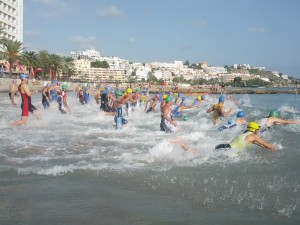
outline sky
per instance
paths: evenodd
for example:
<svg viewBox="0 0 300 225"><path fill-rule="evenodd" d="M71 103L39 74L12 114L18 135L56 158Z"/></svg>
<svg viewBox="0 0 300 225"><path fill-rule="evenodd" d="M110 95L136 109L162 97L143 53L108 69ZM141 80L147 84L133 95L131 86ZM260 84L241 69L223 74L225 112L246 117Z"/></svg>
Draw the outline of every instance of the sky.
<svg viewBox="0 0 300 225"><path fill-rule="evenodd" d="M104 56L114 56L134 62L148 63L153 62L165 62L169 63L175 60L188 61L192 63L206 62L211 66L231 66L235 64L250 64L251 66L264 67L269 71L277 71L281 73L300 78L300 1L296 0L169 0L24 0L24 37L23 42L27 51L33 51L46 50L50 53L65 56L71 56L71 51L93 49L98 51Z"/></svg>

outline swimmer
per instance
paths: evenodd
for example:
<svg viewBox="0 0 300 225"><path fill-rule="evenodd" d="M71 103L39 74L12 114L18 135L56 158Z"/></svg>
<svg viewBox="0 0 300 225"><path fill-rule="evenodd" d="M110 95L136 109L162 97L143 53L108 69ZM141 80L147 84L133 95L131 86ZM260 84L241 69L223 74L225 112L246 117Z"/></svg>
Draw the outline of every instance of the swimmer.
<svg viewBox="0 0 300 225"><path fill-rule="evenodd" d="M120 91L116 91L115 94L116 100L114 101L115 115L114 120L116 124L116 128L119 129L121 129L123 124L124 125L128 123L128 122L123 116L123 109L122 105L125 103L126 103L127 98L123 98L123 93Z"/></svg>
<svg viewBox="0 0 300 225"><path fill-rule="evenodd" d="M145 111L148 113L152 111L155 112L155 108L157 104L157 103L159 100L159 94L156 94L152 99L148 99L146 102L145 107ZM149 102L150 104L150 105L148 109L147 110L148 104Z"/></svg>
<svg viewBox="0 0 300 225"><path fill-rule="evenodd" d="M247 126L247 130L242 134L241 134L236 137L228 144L220 144L215 147L215 150L224 149L228 148L242 150L248 149L253 144L255 144L263 148L265 148L272 151L275 151L275 146L271 144L268 143L262 139L260 137L258 134L259 128L260 130L259 125L255 122L249 122Z"/></svg>
<svg viewBox="0 0 300 225"><path fill-rule="evenodd" d="M162 118L160 126L161 130L161 131L165 131L167 133L173 133L178 131L180 129L177 127L177 123L172 119L172 111L171 106L172 100L173 100L171 96L167 96L165 102L166 100L166 102L161 111L162 115Z"/></svg>
<svg viewBox="0 0 300 225"><path fill-rule="evenodd" d="M49 100L49 96L48 87L50 87L50 84L49 83L45 83L47 84L43 87L42 92L42 104L45 110L46 109L50 107Z"/></svg>
<svg viewBox="0 0 300 225"><path fill-rule="evenodd" d="M207 109L206 113L214 112L213 113L213 123L216 124L218 119L224 117L225 117L231 113L233 109L231 108L227 111L225 111L224 106L225 98L222 96L220 96L219 99L219 103L218 103L214 105L208 109Z"/></svg>
<svg viewBox="0 0 300 225"><path fill-rule="evenodd" d="M16 96L18 91L18 87L16 85L16 79L13 79L9 87L9 95L11 102L14 106L16 106L15 101L15 96Z"/></svg>
<svg viewBox="0 0 300 225"><path fill-rule="evenodd" d="M106 86L106 90L102 91L101 95L101 99L100 110L103 110L105 112L113 112L113 105L114 97L112 95L112 89L109 85L107 88Z"/></svg>
<svg viewBox="0 0 300 225"><path fill-rule="evenodd" d="M201 95L203 96L197 96L197 98L193 101L192 105L195 106L197 105L198 108L200 103L201 104L204 100L205 102L205 95Z"/></svg>
<svg viewBox="0 0 300 225"><path fill-rule="evenodd" d="M175 106L172 110L172 118L181 117L182 115L183 110L192 108L195 107L191 105L187 106L183 105L181 106Z"/></svg>
<svg viewBox="0 0 300 225"><path fill-rule="evenodd" d="M258 134L261 135L271 127L274 125L292 124L299 124L300 122L300 120L285 120L278 117L280 117L280 113L278 110L274 109L269 113L269 116L261 119L256 122L260 125L260 130Z"/></svg>
<svg viewBox="0 0 300 225"><path fill-rule="evenodd" d="M28 119L28 117L29 111L34 110L31 106L31 98L30 98L33 93L29 88L28 85L28 75L26 74L21 74L19 77L20 81L21 79L21 84L20 84L18 89L21 95L22 101L21 107L22 109L21 119L11 123L11 126L19 126L26 123ZM34 92L37 93L37 92L38 91ZM35 106L34 108L36 109Z"/></svg>
<svg viewBox="0 0 300 225"><path fill-rule="evenodd" d="M180 93L178 93L178 96L175 100L175 105L180 106L181 98L182 94Z"/></svg>
<svg viewBox="0 0 300 225"><path fill-rule="evenodd" d="M84 102L87 106L88 103L89 105L90 95L93 96L93 92L92 94L90 87L90 83L89 82L85 88L84 88L83 92L84 98Z"/></svg>
<svg viewBox="0 0 300 225"><path fill-rule="evenodd" d="M67 93L66 88L67 90L67 85L65 84L62 85L62 89L59 93L58 98L57 96L58 107L59 111L64 114L68 112L71 112L71 110L68 104L67 99Z"/></svg>
<svg viewBox="0 0 300 225"><path fill-rule="evenodd" d="M56 101L57 99L56 83L54 79L53 81L52 79L51 84L48 88L48 96L50 101L53 102L51 101Z"/></svg>
<svg viewBox="0 0 300 225"><path fill-rule="evenodd" d="M243 111L239 111L236 116L237 117L233 117L230 121L229 119L228 124L226 124L218 128L218 132L219 130L220 132L226 129L231 129L231 128L245 124L247 124L247 122L244 116L244 112Z"/></svg>
<svg viewBox="0 0 300 225"><path fill-rule="evenodd" d="M160 105L160 109L162 109L166 102L167 101L165 101L167 96L169 95L165 94L163 95L162 96L162 100Z"/></svg>
<svg viewBox="0 0 300 225"><path fill-rule="evenodd" d="M85 86L86 85L82 85L82 88L79 90L78 95L79 102L83 105L85 104L84 92Z"/></svg>

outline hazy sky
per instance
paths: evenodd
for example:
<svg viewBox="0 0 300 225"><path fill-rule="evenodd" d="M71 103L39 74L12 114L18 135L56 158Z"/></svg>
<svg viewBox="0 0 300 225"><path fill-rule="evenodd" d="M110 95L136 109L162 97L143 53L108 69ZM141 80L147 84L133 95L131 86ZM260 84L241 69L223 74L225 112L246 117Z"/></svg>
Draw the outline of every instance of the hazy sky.
<svg viewBox="0 0 300 225"><path fill-rule="evenodd" d="M216 66L239 64L249 64L253 66L265 66L267 70L275 70L300 78L300 1L296 0L195 0L45 0L24 0L24 44L27 49L36 51L44 49L51 53L69 56L72 50L85 50L89 48L93 48L105 56L117 56L130 61L144 63L157 61L164 62L170 62L176 60L188 61L194 63L207 61L209 65Z"/></svg>

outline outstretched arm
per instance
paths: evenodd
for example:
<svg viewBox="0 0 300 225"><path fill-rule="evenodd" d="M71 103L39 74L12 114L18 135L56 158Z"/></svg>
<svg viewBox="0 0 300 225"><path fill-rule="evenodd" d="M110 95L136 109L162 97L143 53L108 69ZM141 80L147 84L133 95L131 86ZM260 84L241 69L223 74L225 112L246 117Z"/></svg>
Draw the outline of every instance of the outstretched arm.
<svg viewBox="0 0 300 225"><path fill-rule="evenodd" d="M274 118L273 121L274 124L296 124L300 123L300 120L285 120L278 118Z"/></svg>
<svg viewBox="0 0 300 225"><path fill-rule="evenodd" d="M246 140L251 143L255 144L259 146L270 150L273 151L275 150L275 146L269 143L268 143L258 136L258 135L253 134L248 136L247 136Z"/></svg>

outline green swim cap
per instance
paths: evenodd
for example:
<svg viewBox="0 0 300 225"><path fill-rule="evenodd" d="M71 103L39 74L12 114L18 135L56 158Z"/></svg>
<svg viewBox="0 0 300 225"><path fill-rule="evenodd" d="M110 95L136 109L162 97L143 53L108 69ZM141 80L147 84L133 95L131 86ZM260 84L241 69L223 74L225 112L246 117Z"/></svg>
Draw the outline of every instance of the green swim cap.
<svg viewBox="0 0 300 225"><path fill-rule="evenodd" d="M171 96L167 96L165 100L167 103L172 101L173 100Z"/></svg>
<svg viewBox="0 0 300 225"><path fill-rule="evenodd" d="M185 115L185 117L184 115L182 119L184 120L182 121L186 121L190 118L189 117Z"/></svg>
<svg viewBox="0 0 300 225"><path fill-rule="evenodd" d="M122 96L124 94L120 91L116 91L115 94L116 97Z"/></svg>
<svg viewBox="0 0 300 225"><path fill-rule="evenodd" d="M274 117L278 118L280 115L279 111L275 109L271 110L271 112L269 113L269 117Z"/></svg>
<svg viewBox="0 0 300 225"><path fill-rule="evenodd" d="M62 90L66 90L67 89L67 85L65 84L62 85Z"/></svg>

